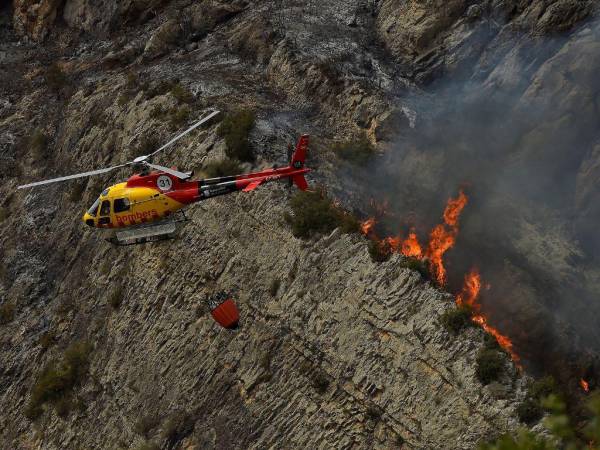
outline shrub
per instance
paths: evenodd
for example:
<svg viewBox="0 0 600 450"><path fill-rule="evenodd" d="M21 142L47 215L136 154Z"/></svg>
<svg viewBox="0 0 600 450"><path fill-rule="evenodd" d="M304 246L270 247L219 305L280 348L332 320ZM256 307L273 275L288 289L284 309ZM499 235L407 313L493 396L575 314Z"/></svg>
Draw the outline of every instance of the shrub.
<svg viewBox="0 0 600 450"><path fill-rule="evenodd" d="M494 350L482 349L477 356L477 360L476 375L480 382L486 385L493 381L496 381L501 375L505 365L504 357L502 353Z"/></svg>
<svg viewBox="0 0 600 450"><path fill-rule="evenodd" d="M371 258L373 262L384 262L390 259L392 253L388 243L384 241L374 240L370 240L368 244L368 251Z"/></svg>
<svg viewBox="0 0 600 450"><path fill-rule="evenodd" d="M440 322L446 330L456 335L460 333L464 329L468 327L475 326L471 319L472 313L471 307L461 306L445 311L440 318Z"/></svg>
<svg viewBox="0 0 600 450"><path fill-rule="evenodd" d="M210 162L201 170L206 176L208 178L220 177L230 175L241 173L242 169L238 161L230 159L225 159L223 160Z"/></svg>
<svg viewBox="0 0 600 450"><path fill-rule="evenodd" d="M365 418L369 421L374 422L378 422L381 418L382 414L381 410L378 407L370 405L367 409L365 413Z"/></svg>
<svg viewBox="0 0 600 450"><path fill-rule="evenodd" d="M74 203L81 201L83 193L85 189L85 182L75 182L77 183L73 183L71 190L69 194L69 200Z"/></svg>
<svg viewBox="0 0 600 450"><path fill-rule="evenodd" d="M54 332L53 331L49 331L42 334L42 335L38 341L38 343L41 347L43 351L45 351L56 343L56 336Z"/></svg>
<svg viewBox="0 0 600 450"><path fill-rule="evenodd" d="M181 107L177 108L177 107L173 108L168 114L169 122L172 129L181 128L188 121L191 114L191 109L188 105Z"/></svg>
<svg viewBox="0 0 600 450"><path fill-rule="evenodd" d="M134 432L146 438L147 438L152 430L157 427L160 421L159 417L153 414L149 414L140 418L134 425Z"/></svg>
<svg viewBox="0 0 600 450"><path fill-rule="evenodd" d="M254 157L250 143L248 139L250 132L254 126L255 122L255 116L253 112L247 110L243 110L238 112L229 114L225 116L218 129L218 134L225 139L226 149L226 153L228 157L242 161L253 161Z"/></svg>
<svg viewBox="0 0 600 450"><path fill-rule="evenodd" d="M305 360L300 366L300 372L305 376L306 376L317 393L322 394L326 392L329 387L330 382L329 378L325 372L318 367L313 366L309 360Z"/></svg>
<svg viewBox="0 0 600 450"><path fill-rule="evenodd" d="M365 137L358 140L336 143L333 147L334 152L341 158L351 163L358 165L365 164L375 153L373 146L369 140Z"/></svg>
<svg viewBox="0 0 600 450"><path fill-rule="evenodd" d="M560 396L560 390L553 376L546 376L535 381L530 385L529 390L529 394L531 397L540 401L544 398L552 394Z"/></svg>
<svg viewBox="0 0 600 450"><path fill-rule="evenodd" d="M502 350L496 338L492 335L488 333L484 333L483 341L484 345L485 348L491 350Z"/></svg>
<svg viewBox="0 0 600 450"><path fill-rule="evenodd" d="M64 412L67 399L70 395L74 387L81 383L87 374L89 362L89 357L92 349L91 345L86 342L76 342L69 347L65 352L62 361L59 363L53 362L47 365L42 371L39 377L32 388L30 402L25 412L26 417L34 419L38 417L42 411L41 407L44 403L51 402L63 412Z"/></svg>
<svg viewBox="0 0 600 450"><path fill-rule="evenodd" d="M294 214L285 214L285 219L292 227L293 235L299 238L307 238L317 233L329 233L339 226L343 232L351 232L358 231L359 227L355 226L358 222L347 212L333 204L323 190L317 192L303 191L299 191L291 198L290 205Z"/></svg>
<svg viewBox="0 0 600 450"><path fill-rule="evenodd" d="M176 412L168 418L163 427L162 436L169 444L169 448L173 448L175 444L184 438L192 432L194 425L194 420L192 416L184 412Z"/></svg>
<svg viewBox="0 0 600 450"><path fill-rule="evenodd" d="M53 63L47 69L44 76L46 83L50 89L56 92L60 91L63 87L67 85L68 80L66 75L61 68L57 63Z"/></svg>
<svg viewBox="0 0 600 450"><path fill-rule="evenodd" d="M9 302L2 304L0 307L0 325L4 325L9 323L14 319L15 313L15 305L12 303L7 303Z"/></svg>
<svg viewBox="0 0 600 450"><path fill-rule="evenodd" d="M7 208L5 207L0 207L0 223L1 223L9 217L9 212Z"/></svg>
<svg viewBox="0 0 600 450"><path fill-rule="evenodd" d="M34 157L37 159L44 159L47 155L46 151L47 149L48 139L46 135L39 129L35 129L27 140L27 144Z"/></svg>
<svg viewBox="0 0 600 450"><path fill-rule="evenodd" d="M178 82L177 82L172 85L170 90L171 94L181 103L193 103L194 97L192 93Z"/></svg>
<svg viewBox="0 0 600 450"><path fill-rule="evenodd" d="M118 286L116 287L115 287L110 296L108 300L109 305L114 309L118 309L122 303L124 294L124 290L122 286Z"/></svg>
<svg viewBox="0 0 600 450"><path fill-rule="evenodd" d="M429 271L425 261L414 257L406 257L400 264L401 267L404 267L409 269L420 273L422 277L426 278L429 277Z"/></svg>
<svg viewBox="0 0 600 450"><path fill-rule="evenodd" d="M543 410L539 402L532 398L528 397L517 406L517 414L521 422L528 424L532 424L538 421L543 415Z"/></svg>
<svg viewBox="0 0 600 450"><path fill-rule="evenodd" d="M136 447L136 450L160 450L160 445L159 447L156 443L149 441L144 443L143 443Z"/></svg>
<svg viewBox="0 0 600 450"><path fill-rule="evenodd" d="M272 297L275 297L277 294L279 290L281 283L279 279L278 278L274 278L271 283L269 287L269 292Z"/></svg>

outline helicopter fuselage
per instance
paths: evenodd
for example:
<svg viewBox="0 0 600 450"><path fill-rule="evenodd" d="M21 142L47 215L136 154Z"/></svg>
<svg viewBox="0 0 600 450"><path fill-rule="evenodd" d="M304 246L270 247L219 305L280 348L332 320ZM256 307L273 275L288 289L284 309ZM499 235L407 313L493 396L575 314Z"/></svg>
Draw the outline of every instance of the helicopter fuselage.
<svg viewBox="0 0 600 450"><path fill-rule="evenodd" d="M112 186L104 190L94 204L84 215L82 219L86 225L98 228L124 228L162 220L189 205L196 202L238 191L250 191L267 182L290 178L301 188L306 188L303 174L311 171L300 165L263 170L259 172L199 180L184 180L167 173L158 171L134 175L126 181Z"/></svg>

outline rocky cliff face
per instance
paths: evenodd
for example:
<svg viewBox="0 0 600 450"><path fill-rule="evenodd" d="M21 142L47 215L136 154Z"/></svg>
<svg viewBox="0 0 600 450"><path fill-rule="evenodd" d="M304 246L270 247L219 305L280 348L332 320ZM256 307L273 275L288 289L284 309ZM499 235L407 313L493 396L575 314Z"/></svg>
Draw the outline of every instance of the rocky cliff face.
<svg viewBox="0 0 600 450"><path fill-rule="evenodd" d="M484 388L474 377L476 355L482 345L483 331L474 328L455 338L436 319L453 304L451 297L401 265L399 255L382 264L371 262L364 239L338 232L307 241L294 238L282 218L291 192L286 187L270 185L253 193L215 199L190 209L191 220L177 241L115 249L78 221L80 214L112 179L93 179L81 185L62 185L24 192L14 190L23 181L122 162L137 151L167 139L177 130L180 110L195 118L206 106L257 110L258 120L251 137L259 166L285 163L285 145L305 131L319 137L310 154L313 182L323 183L347 205L360 208L364 186L347 183L347 168L328 150L330 141L364 132L385 151L391 151L399 135L411 133L415 117L409 97L440 76L472 70L474 60L502 82L511 83L510 56L520 41L506 35L514 28L525 36L563 32L593 13L593 2L362 2L205 2L16 1L5 9L0 56L0 171L1 241L0 303L15 305L14 320L0 326L2 377L0 428L2 448L136 448L149 440L165 448L354 448L471 449L481 440L516 428L515 405L524 395L524 380L508 360L506 377ZM73 410L62 418L51 408L33 422L24 416L32 386L44 366L59 359L68 345L80 339L93 343L88 378L76 389ZM164 161L190 170L223 157L225 146L214 125L185 139ZM242 330L232 333L219 329L202 306L205 296L217 289L234 291L242 314ZM581 157L586 161L577 179L577 200L585 214L595 214L597 151ZM561 95L555 78L542 70L522 88L532 98L541 89ZM593 61L597 42L595 31L564 45L583 45ZM176 78L193 96L184 101L164 87L164 81ZM547 54L544 68L571 55ZM30 139L34 128L46 135L43 145ZM117 310L109 305L116 292L123 300ZM598 94L590 83L590 109ZM583 65L574 78L591 76ZM575 91L565 108L579 104Z"/></svg>

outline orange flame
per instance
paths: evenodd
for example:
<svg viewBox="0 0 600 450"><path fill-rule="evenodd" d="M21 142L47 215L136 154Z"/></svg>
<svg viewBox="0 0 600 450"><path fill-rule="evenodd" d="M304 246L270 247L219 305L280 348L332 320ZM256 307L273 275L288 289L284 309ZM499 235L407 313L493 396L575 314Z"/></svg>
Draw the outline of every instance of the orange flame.
<svg viewBox="0 0 600 450"><path fill-rule="evenodd" d="M462 212L468 201L467 197L461 189L456 199L449 199L443 215L444 223L437 226L432 230L426 256L430 259L430 269L433 277L441 287L447 283L447 275L443 260L443 256L448 250L454 246L458 232L458 221Z"/></svg>
<svg viewBox="0 0 600 450"><path fill-rule="evenodd" d="M369 219L361 223L361 231L363 234L368 236L371 232L376 222L375 218L369 218Z"/></svg>
<svg viewBox="0 0 600 450"><path fill-rule="evenodd" d="M589 384L584 378L580 379L579 383L582 388L585 392L589 392Z"/></svg>
<svg viewBox="0 0 600 450"><path fill-rule="evenodd" d="M472 268L470 272L465 276L463 288L456 296L456 302L458 306L467 306L471 308L473 314L471 320L481 326L484 330L495 338L498 343L511 357L514 362L520 367L518 363L520 359L513 349L513 343L508 337L500 333L498 330L487 323L487 318L481 312L481 306L478 300L482 285L480 273L477 268Z"/></svg>
<svg viewBox="0 0 600 450"><path fill-rule="evenodd" d="M416 233L413 231L411 231L406 239L402 243L401 247L401 251L404 256L410 257L414 257L420 259L423 257L423 251L417 237Z"/></svg>

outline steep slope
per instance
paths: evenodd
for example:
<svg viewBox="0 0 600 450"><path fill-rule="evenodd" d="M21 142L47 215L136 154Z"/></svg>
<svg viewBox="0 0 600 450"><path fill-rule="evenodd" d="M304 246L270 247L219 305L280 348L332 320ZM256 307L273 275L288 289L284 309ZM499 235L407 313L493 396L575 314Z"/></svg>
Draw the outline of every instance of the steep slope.
<svg viewBox="0 0 600 450"><path fill-rule="evenodd" d="M401 265L398 255L382 265L370 261L365 238L336 233L307 241L294 238L283 218L291 192L283 186L268 186L252 193L211 200L191 210L189 222L178 241L115 249L79 222L79 215L114 178L16 193L15 189L22 181L113 164L165 140L209 105L227 109L246 107L257 111L258 121L251 137L259 166L285 163L285 146L304 131L319 137L309 156L313 182L323 183L347 205L361 208L364 172L345 177L351 170L328 151L330 141L363 132L386 148L411 127L410 101L403 96L420 91L416 84L475 58L447 48L467 49L466 28L478 15L464 2L449 2L446 9L435 2L265 2L151 2L31 1L14 1L13 28L2 26L0 106L1 245L0 304L15 304L14 320L0 326L2 377L0 428L5 430L0 441L5 448L135 448L149 439L166 448L362 448L471 449L479 441L516 428L515 405L524 397L524 379L507 360L508 377L485 387L475 379L475 359L483 340L483 331L474 328L454 338L436 320L453 302L452 298ZM24 417L32 386L47 364L60 359L66 347L80 339L92 343L89 374L75 390L72 411L61 419L51 407L34 422ZM224 156L224 144L214 125L187 138L162 163L172 162L188 170ZM234 334L218 329L203 306L205 296L219 289L234 291L242 314L242 329ZM176 78L192 98L181 100L164 81ZM532 14L531 9L515 6L507 23ZM33 129L42 130L49 142L40 146L30 139ZM580 179L594 184L594 158ZM579 20L591 11L587 6L569 17ZM581 204L588 205L589 189L581 187ZM118 309L109 305L115 296L123 299ZM406 30L412 26L424 26L424 31Z"/></svg>

